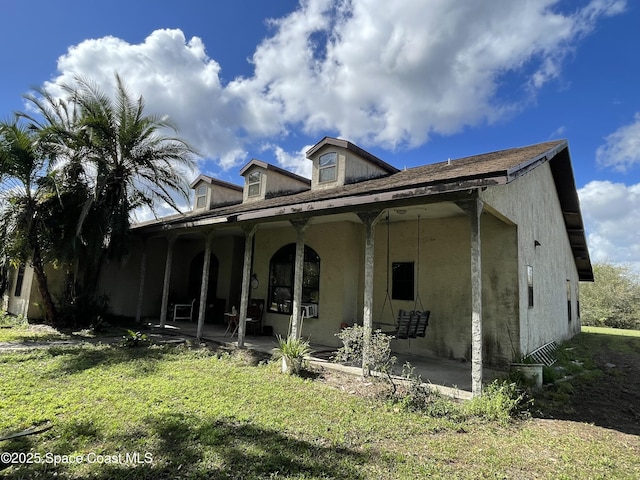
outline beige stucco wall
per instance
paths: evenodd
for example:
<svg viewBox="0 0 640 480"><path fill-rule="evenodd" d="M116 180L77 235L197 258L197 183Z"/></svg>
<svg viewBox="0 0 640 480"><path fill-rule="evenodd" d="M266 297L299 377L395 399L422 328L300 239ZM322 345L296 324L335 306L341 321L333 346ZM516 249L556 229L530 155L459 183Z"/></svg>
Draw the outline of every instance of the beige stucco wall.
<svg viewBox="0 0 640 480"><path fill-rule="evenodd" d="M376 227L374 318L382 330L391 329L395 321L391 313L390 304L396 317L399 310L427 309L432 313L425 338L393 340L392 347L398 353L466 360L471 360L471 319L470 220L466 215L447 218L420 220L420 249L418 253L418 233L416 221L397 222L390 225L389 274L392 262L415 262L417 295L414 301L392 300L392 280L389 276L389 296L386 303L387 224L383 222ZM513 298L517 290L517 267L514 257L516 250L516 228L486 214L481 218L483 290L483 338L484 356L492 365L506 363L512 349L510 335L514 335L517 343L517 301Z"/></svg>
<svg viewBox="0 0 640 480"><path fill-rule="evenodd" d="M28 264L25 269L21 291L19 296L14 295L16 286L17 276L17 269L13 268L10 269L9 277L10 277L6 301L8 312L14 315L22 315L28 318L30 300L31 288L33 282L34 289L37 288L33 279L33 268Z"/></svg>
<svg viewBox="0 0 640 480"><path fill-rule="evenodd" d="M373 319L375 327L385 331L394 329L398 310L429 309L432 313L426 338L394 340L392 347L398 353L470 360L471 354L470 219L461 213L458 217L420 220L420 253L418 249L418 223L414 220L391 223L389 239L389 266L387 270L387 224L383 221L376 227ZM303 335L311 337L312 342L327 345L340 345L335 336L342 322L350 324L363 323L364 227L360 223L340 222L310 225L305 234L305 244L314 249L321 258L319 318L304 320ZM518 272L515 256L517 249L517 228L485 213L482 217L483 253L484 349L486 358L491 358L491 364L507 363L513 349L512 340L518 342L517 318L518 312L517 288ZM259 289L252 291L253 298L268 298L269 262L278 249L296 240L295 229L287 227L258 229L253 268L260 281ZM392 300L391 266L392 262L416 262L416 286L421 302ZM286 335L289 322L289 315L265 312L264 324L273 326L275 334ZM385 301L387 286L387 273L389 273L389 298Z"/></svg>
<svg viewBox="0 0 640 480"><path fill-rule="evenodd" d="M487 207L497 209L518 225L518 271L521 325L519 343L523 355L550 341L568 339L580 331L580 322L576 315L577 309L576 288L578 277L549 163L544 163L520 178L501 188L489 188L481 195ZM534 288L534 308L528 308L527 285L527 265L533 266ZM567 297L567 279L572 283L572 320L568 320ZM540 246L533 244L537 240Z"/></svg>
<svg viewBox="0 0 640 480"><path fill-rule="evenodd" d="M320 285L319 314L318 318L304 319L302 334L313 342L328 345L339 345L335 334L339 332L341 322L353 324L358 317L358 299L361 294L359 289L360 255L360 234L361 226L350 222L310 225L305 233L305 244L313 249L320 256ZM259 287L252 291L252 297L268 299L269 264L272 256L282 247L296 241L296 234L293 227L286 226L281 228L261 228L256 232L253 271L259 279ZM272 326L275 334L286 335L289 323L289 315L268 312L268 306L262 323Z"/></svg>
<svg viewBox="0 0 640 480"><path fill-rule="evenodd" d="M7 291L4 296L3 303L9 313L16 315L22 315L28 319L43 319L42 298L39 291L32 266L27 263L25 270L21 292L19 296L14 296L17 278L17 270L12 268L9 274L9 286ZM47 277L49 290L55 303L59 299L64 290L64 270L54 268L52 265L45 265L45 273Z"/></svg>

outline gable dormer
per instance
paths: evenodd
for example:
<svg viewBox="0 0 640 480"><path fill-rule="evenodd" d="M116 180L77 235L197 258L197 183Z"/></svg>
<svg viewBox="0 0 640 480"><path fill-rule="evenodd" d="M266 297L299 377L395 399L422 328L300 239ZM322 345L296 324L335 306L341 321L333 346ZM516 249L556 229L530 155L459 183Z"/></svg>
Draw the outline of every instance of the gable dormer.
<svg viewBox="0 0 640 480"><path fill-rule="evenodd" d="M189 185L195 191L193 209L194 213L228 205L241 203L243 190L240 186L226 182L201 174Z"/></svg>
<svg viewBox="0 0 640 480"><path fill-rule="evenodd" d="M243 196L243 202L247 203L300 192L308 190L311 184L310 180L282 169L278 167L256 159L253 159L240 170L240 174L245 178L245 184Z"/></svg>
<svg viewBox="0 0 640 480"><path fill-rule="evenodd" d="M398 172L399 170L348 141L329 137L326 137L305 153L307 158L313 162L311 188L316 189L331 188L375 178L383 177Z"/></svg>

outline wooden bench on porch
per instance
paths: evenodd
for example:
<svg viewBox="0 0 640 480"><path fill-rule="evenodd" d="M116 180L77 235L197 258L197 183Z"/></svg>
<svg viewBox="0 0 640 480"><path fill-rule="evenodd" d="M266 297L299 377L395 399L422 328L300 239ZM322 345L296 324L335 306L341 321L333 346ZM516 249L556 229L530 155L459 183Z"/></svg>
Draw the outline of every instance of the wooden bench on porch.
<svg viewBox="0 0 640 480"><path fill-rule="evenodd" d="M398 313L398 318L396 328L394 331L382 332L393 336L398 339L404 339L421 337L425 337L430 315L430 310L418 311L406 311L401 309Z"/></svg>

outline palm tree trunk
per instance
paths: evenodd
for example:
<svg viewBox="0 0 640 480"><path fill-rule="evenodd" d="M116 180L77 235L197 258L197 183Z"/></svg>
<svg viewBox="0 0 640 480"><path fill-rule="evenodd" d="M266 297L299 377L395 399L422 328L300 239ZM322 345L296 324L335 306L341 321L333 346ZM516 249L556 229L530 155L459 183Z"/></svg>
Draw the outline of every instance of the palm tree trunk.
<svg viewBox="0 0 640 480"><path fill-rule="evenodd" d="M40 247L36 241L33 250L32 264L39 292L43 302L45 321L52 326L57 326L58 319L54 303L48 287L48 284L41 256Z"/></svg>

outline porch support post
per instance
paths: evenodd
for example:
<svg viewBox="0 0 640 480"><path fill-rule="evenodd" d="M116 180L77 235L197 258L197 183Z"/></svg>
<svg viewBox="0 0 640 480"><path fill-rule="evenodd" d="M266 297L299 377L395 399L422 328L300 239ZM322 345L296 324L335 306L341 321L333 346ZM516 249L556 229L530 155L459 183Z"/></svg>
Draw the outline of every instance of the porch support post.
<svg viewBox="0 0 640 480"><path fill-rule="evenodd" d="M205 234L205 248L201 283L199 307L198 313L197 334L196 336L198 341L201 339L203 327L205 319L210 269L210 264L212 245L214 235L214 231L211 231Z"/></svg>
<svg viewBox="0 0 640 480"><path fill-rule="evenodd" d="M252 247L255 234L258 227L257 225L242 227L245 235L245 243L242 284L239 316L238 339L238 346L243 348L246 329L246 321L250 287L252 262L252 255L253 251Z"/></svg>
<svg viewBox="0 0 640 480"><path fill-rule="evenodd" d="M369 376L370 372L370 349L372 334L373 312L373 293L374 259L375 227L382 216L382 211L377 211L358 214L365 227L365 248L364 271L364 287L363 330L363 348L362 371L363 376Z"/></svg>
<svg viewBox="0 0 640 480"><path fill-rule="evenodd" d="M305 232L309 224L309 219L305 220L291 221L291 223L295 229L297 234L296 241L295 261L294 272L294 285L292 309L292 313L291 330L290 334L292 338L299 338L301 334L301 306L303 282L304 262L304 242Z"/></svg>
<svg viewBox="0 0 640 480"><path fill-rule="evenodd" d="M482 392L483 368L482 327L483 320L482 313L482 303L481 240L480 220L483 207L483 201L476 197L474 201L467 203L459 203L459 206L471 217L471 272L472 334L472 396L480 396Z"/></svg>
<svg viewBox="0 0 640 480"><path fill-rule="evenodd" d="M136 309L136 315L135 320L136 324L141 323L141 316L143 303L144 289L145 280L146 274L146 266L147 252L146 248L147 244L146 238L142 237L142 250L140 271L139 286L138 297Z"/></svg>
<svg viewBox="0 0 640 480"><path fill-rule="evenodd" d="M160 327L164 329L167 317L168 301L172 265L173 251L174 244L177 238L177 235L173 234L168 237L167 253L165 267L163 288L160 319Z"/></svg>

